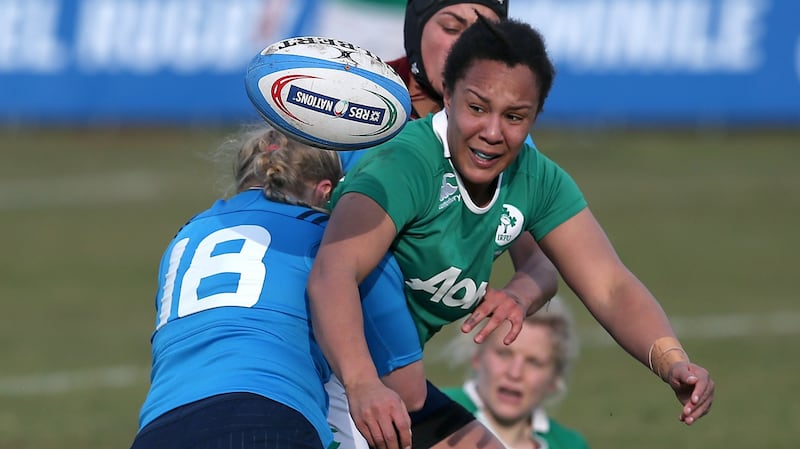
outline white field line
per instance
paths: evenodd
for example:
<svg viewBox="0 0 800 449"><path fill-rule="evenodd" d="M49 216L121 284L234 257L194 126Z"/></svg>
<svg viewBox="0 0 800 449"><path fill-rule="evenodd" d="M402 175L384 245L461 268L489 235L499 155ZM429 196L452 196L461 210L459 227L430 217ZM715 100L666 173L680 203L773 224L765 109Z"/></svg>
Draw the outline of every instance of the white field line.
<svg viewBox="0 0 800 449"><path fill-rule="evenodd" d="M800 311L783 311L758 314L739 314L699 316L669 317L674 329L680 339L719 339L752 336L772 336L791 335L800 333ZM580 345L586 347L612 345L616 344L604 329L598 325L588 329L579 329Z"/></svg>
<svg viewBox="0 0 800 449"><path fill-rule="evenodd" d="M62 371L7 377L0 377L0 397L48 395L88 389L129 387L135 385L145 385L149 380L149 367L125 366L113 366L75 371ZM800 333L800 312L787 311L756 315L722 315L691 317L672 317L671 321L679 337L686 339L720 339L750 336L773 336L794 335ZM613 341L602 328L595 327L591 329L580 329L581 346L588 347L612 345Z"/></svg>
<svg viewBox="0 0 800 449"><path fill-rule="evenodd" d="M65 371L35 374L24 376L0 377L0 396L24 396L45 395L70 392L77 390L105 388L117 388L146 383L149 379L149 372L147 368L123 365L75 371Z"/></svg>
<svg viewBox="0 0 800 449"><path fill-rule="evenodd" d="M149 200L157 197L164 188L163 177L154 172L140 171L126 171L113 173L55 177L37 179L7 180L0 182L0 211L35 209L93 204L103 204L119 202Z"/></svg>

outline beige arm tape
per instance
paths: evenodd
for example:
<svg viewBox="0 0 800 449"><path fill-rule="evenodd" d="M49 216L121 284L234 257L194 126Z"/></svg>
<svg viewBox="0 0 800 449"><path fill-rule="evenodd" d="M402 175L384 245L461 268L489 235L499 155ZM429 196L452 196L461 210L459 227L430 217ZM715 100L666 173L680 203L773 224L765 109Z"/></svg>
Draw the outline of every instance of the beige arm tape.
<svg viewBox="0 0 800 449"><path fill-rule="evenodd" d="M665 381L668 381L669 370L672 365L678 362L689 362L688 356L678 340L673 337L659 337L651 346L648 355L649 366L651 370Z"/></svg>

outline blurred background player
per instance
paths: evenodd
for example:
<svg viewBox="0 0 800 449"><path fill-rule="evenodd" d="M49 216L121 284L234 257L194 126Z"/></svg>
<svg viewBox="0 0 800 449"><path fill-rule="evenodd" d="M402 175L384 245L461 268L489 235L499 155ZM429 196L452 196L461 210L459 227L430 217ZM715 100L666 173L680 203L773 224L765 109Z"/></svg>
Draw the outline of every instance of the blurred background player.
<svg viewBox="0 0 800 449"><path fill-rule="evenodd" d="M567 381L578 352L578 342L570 312L560 297L555 297L545 306L524 320L522 330L515 341L506 346L501 339L502 332L495 332L489 335L483 344L477 345L465 335L458 335L446 348L447 357L457 357L461 353L469 359L472 374L462 387L442 389L445 393L470 411L510 449L588 449L588 444L581 434L562 425L547 414L546 407L563 398L567 390Z"/></svg>

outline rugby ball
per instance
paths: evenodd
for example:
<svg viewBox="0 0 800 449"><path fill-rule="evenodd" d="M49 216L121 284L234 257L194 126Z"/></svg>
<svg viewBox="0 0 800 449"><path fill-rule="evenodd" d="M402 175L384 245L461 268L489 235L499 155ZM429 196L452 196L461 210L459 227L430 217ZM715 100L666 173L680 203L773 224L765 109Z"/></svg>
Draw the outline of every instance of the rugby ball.
<svg viewBox="0 0 800 449"><path fill-rule="evenodd" d="M347 42L336 39L309 36L289 38L270 45L253 58L246 71L245 83L248 96L258 112L269 124L297 140L316 147L340 151L356 150L374 146L395 136L405 125L410 114L411 104L409 93L402 79L391 67L369 51Z"/></svg>

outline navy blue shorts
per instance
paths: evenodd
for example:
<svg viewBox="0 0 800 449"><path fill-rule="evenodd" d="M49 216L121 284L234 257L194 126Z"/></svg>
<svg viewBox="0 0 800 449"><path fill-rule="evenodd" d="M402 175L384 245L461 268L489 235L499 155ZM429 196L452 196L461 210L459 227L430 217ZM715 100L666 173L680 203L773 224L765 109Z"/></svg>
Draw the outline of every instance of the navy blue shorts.
<svg viewBox="0 0 800 449"><path fill-rule="evenodd" d="M443 440L476 419L474 415L442 392L429 381L427 381L427 395L422 409L410 413L412 436L412 448L428 448Z"/></svg>
<svg viewBox="0 0 800 449"><path fill-rule="evenodd" d="M323 449L323 445L315 428L301 413L283 404L259 395L248 393L227 393L206 398L174 409L157 418L142 429L136 436L131 449L314 449Z"/></svg>

